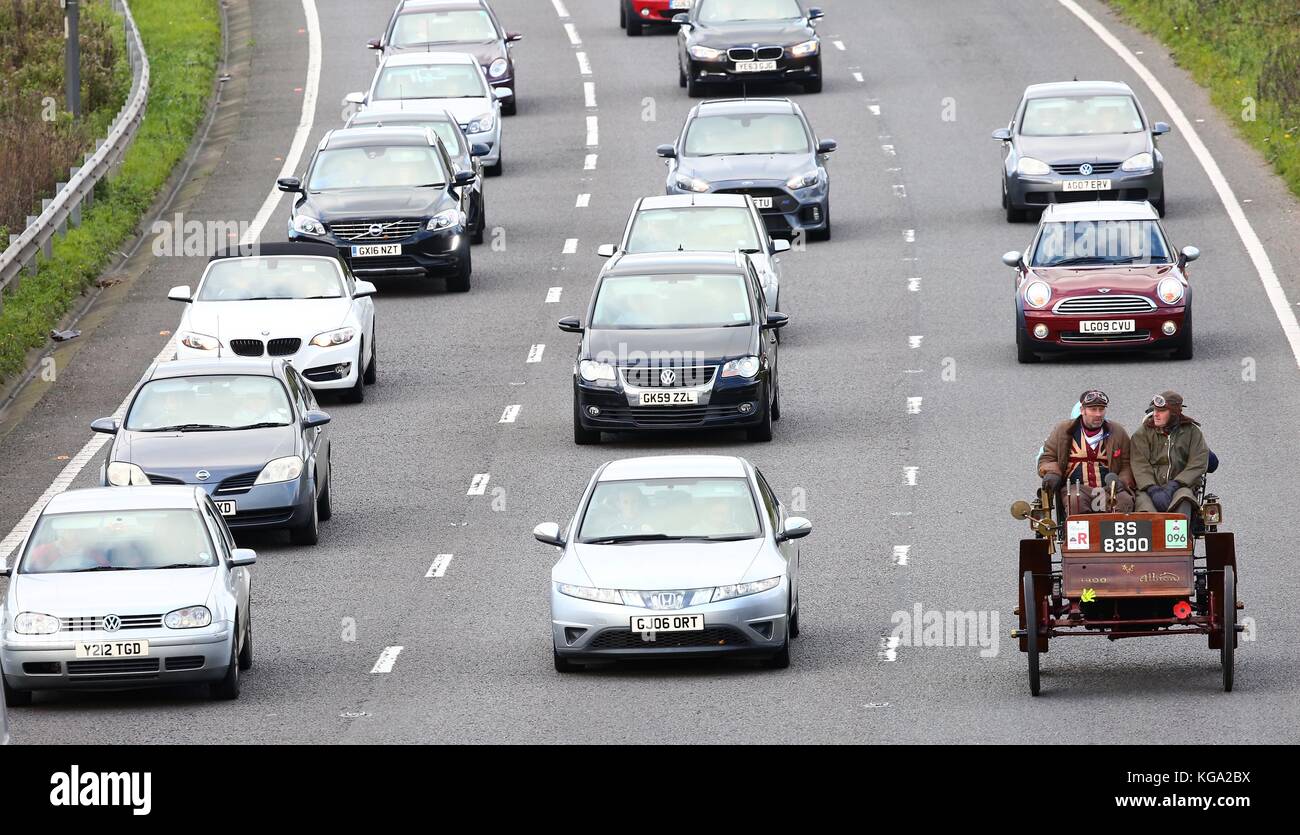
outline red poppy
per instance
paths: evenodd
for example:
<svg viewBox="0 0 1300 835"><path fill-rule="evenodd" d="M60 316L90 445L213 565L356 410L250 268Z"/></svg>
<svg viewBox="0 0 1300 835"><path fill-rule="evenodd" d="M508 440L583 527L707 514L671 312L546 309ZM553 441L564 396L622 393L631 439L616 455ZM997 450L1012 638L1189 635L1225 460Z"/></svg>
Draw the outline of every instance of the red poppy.
<svg viewBox="0 0 1300 835"><path fill-rule="evenodd" d="M1180 619L1186 619L1191 615L1192 609L1189 603L1185 601L1180 601L1174 606L1173 611L1174 615Z"/></svg>

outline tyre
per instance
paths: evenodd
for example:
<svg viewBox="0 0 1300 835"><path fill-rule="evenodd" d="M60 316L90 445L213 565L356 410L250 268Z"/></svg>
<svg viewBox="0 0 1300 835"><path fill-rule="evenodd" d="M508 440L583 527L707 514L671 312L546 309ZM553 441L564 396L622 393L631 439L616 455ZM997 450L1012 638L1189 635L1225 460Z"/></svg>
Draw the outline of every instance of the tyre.
<svg viewBox="0 0 1300 835"><path fill-rule="evenodd" d="M238 667L240 671L245 671L251 668L253 661L253 640L251 620L251 615L249 615L245 631L243 644L238 655Z"/></svg>
<svg viewBox="0 0 1300 835"><path fill-rule="evenodd" d="M620 13L619 18L619 24L621 29L626 29L628 16L627 12L628 8L628 4L627 0L623 0L620 4L619 9Z"/></svg>
<svg viewBox="0 0 1300 835"><path fill-rule="evenodd" d="M629 8L626 17L626 28L628 37L641 37L644 33L644 21Z"/></svg>
<svg viewBox="0 0 1300 835"><path fill-rule="evenodd" d="M790 663L790 643L793 636L791 629L787 628L786 635L779 650L763 662L763 666L768 669L785 669L789 667ZM787 617L787 625L792 623L791 611L788 604Z"/></svg>
<svg viewBox="0 0 1300 835"><path fill-rule="evenodd" d="M18 707L31 705L33 698L33 691L17 690L11 688L7 679L3 679L3 691L5 703L10 706Z"/></svg>
<svg viewBox="0 0 1300 835"><path fill-rule="evenodd" d="M466 247L460 264L455 273L447 277L446 284L448 292L467 292L471 289L472 266L472 257L470 248Z"/></svg>
<svg viewBox="0 0 1300 835"><path fill-rule="evenodd" d="M780 398L780 392L779 383L778 383L772 405L771 409L773 422L777 422L781 419Z"/></svg>
<svg viewBox="0 0 1300 835"><path fill-rule="evenodd" d="M364 402L365 396L365 372L359 367L356 380L353 386L341 392L341 398L344 402L357 404ZM358 359L358 363L360 366L361 358L365 356L364 339L359 346Z"/></svg>
<svg viewBox="0 0 1300 835"><path fill-rule="evenodd" d="M553 648L553 658L555 670L560 673L566 673L578 671L582 669L582 665L576 664L564 658Z"/></svg>
<svg viewBox="0 0 1300 835"><path fill-rule="evenodd" d="M1023 327L1017 325L1016 340L1017 359L1020 364L1029 364L1038 363L1040 360L1039 356L1029 349L1027 345L1028 338Z"/></svg>
<svg viewBox="0 0 1300 835"><path fill-rule="evenodd" d="M1027 646L1028 670L1031 696L1038 696L1040 692L1040 675L1038 637L1039 627L1039 601L1037 597L1033 573L1027 570L1023 575L1023 587Z"/></svg>
<svg viewBox="0 0 1300 835"><path fill-rule="evenodd" d="M746 429L747 439L752 442L771 442L773 435L772 427L773 417L773 411L771 403L771 399L769 399L769 403L765 405L762 421L758 424Z"/></svg>
<svg viewBox="0 0 1300 835"><path fill-rule="evenodd" d="M371 357L366 367L363 378L366 385L374 385L377 381L377 341L375 336L375 332L372 328Z"/></svg>
<svg viewBox="0 0 1300 835"><path fill-rule="evenodd" d="M1165 207L1165 203L1166 199L1164 194L1160 199L1160 200L1154 203L1153 206L1161 218L1165 217L1166 212Z"/></svg>
<svg viewBox="0 0 1300 835"><path fill-rule="evenodd" d="M797 597L789 621L788 631L790 639L797 639L800 633L799 612Z"/></svg>
<svg viewBox="0 0 1300 835"><path fill-rule="evenodd" d="M575 393L573 412L573 427L574 443L577 445L592 445L601 443L601 434L599 430L589 430L583 427L580 419L577 398Z"/></svg>
<svg viewBox="0 0 1300 835"><path fill-rule="evenodd" d="M502 175L504 170L504 162L503 157L500 157L495 165L485 166L484 169L485 174L490 177L498 177Z"/></svg>
<svg viewBox="0 0 1300 835"><path fill-rule="evenodd" d="M502 103L501 112L502 116L515 116L517 113L517 91L509 100ZM512 85L517 84L517 78L512 83Z"/></svg>
<svg viewBox="0 0 1300 835"><path fill-rule="evenodd" d="M289 529L290 542L294 545L303 546L313 546L318 543L319 535L319 514L317 501L313 500L310 504L310 511L308 520L300 525Z"/></svg>
<svg viewBox="0 0 1300 835"><path fill-rule="evenodd" d="M832 236L830 205L828 200L824 209L825 217L825 225L823 229L811 230L806 234L810 240L817 241L829 241Z"/></svg>
<svg viewBox="0 0 1300 835"><path fill-rule="evenodd" d="M685 71L682 66L682 65L679 59L679 87L686 88L688 79Z"/></svg>
<svg viewBox="0 0 1300 835"><path fill-rule="evenodd" d="M1224 567L1222 584L1223 610L1221 657L1222 679L1224 692L1231 692L1233 687L1236 637L1236 613L1235 572L1233 567L1229 565Z"/></svg>
<svg viewBox="0 0 1300 835"><path fill-rule="evenodd" d="M689 98L700 98L706 95L703 85L696 80L693 75L688 75L686 81L686 87Z"/></svg>
<svg viewBox="0 0 1300 835"><path fill-rule="evenodd" d="M810 94L818 94L822 92L823 88L823 79L819 76L817 79L805 82L802 85L805 93Z"/></svg>
<svg viewBox="0 0 1300 835"><path fill-rule="evenodd" d="M225 676L221 679L209 685L210 697L216 700L238 700L241 691L240 678L240 666L236 639L232 639L231 653Z"/></svg>
<svg viewBox="0 0 1300 835"><path fill-rule="evenodd" d="M1179 343L1179 347L1173 352L1173 358L1177 360L1192 360L1194 351L1192 317L1190 306L1186 311L1184 318L1182 338Z"/></svg>
<svg viewBox="0 0 1300 835"><path fill-rule="evenodd" d="M320 521L328 521L332 516L331 488L332 480L332 468L330 469L331 477L326 482L325 489L317 499L317 516Z"/></svg>
<svg viewBox="0 0 1300 835"><path fill-rule="evenodd" d="M1014 209L1008 202L1005 213L1007 223L1019 223L1025 221L1027 216L1027 212L1023 210Z"/></svg>
<svg viewBox="0 0 1300 835"><path fill-rule="evenodd" d="M486 227L486 212L485 197L480 192L479 201L479 208L477 221L471 240L473 244L482 244L484 240Z"/></svg>

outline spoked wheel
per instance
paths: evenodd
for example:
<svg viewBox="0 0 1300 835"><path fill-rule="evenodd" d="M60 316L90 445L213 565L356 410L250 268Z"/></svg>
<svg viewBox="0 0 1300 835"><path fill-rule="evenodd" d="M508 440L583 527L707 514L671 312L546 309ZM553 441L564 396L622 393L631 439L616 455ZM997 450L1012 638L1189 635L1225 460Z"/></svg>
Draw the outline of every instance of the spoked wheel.
<svg viewBox="0 0 1300 835"><path fill-rule="evenodd" d="M1040 673L1038 643L1040 605L1036 593L1034 576L1029 570L1023 573L1023 586L1026 632L1028 652L1028 666L1031 695L1038 696L1040 691Z"/></svg>
<svg viewBox="0 0 1300 835"><path fill-rule="evenodd" d="M1224 567L1222 586L1222 632L1221 661L1223 686L1224 692L1231 692L1233 687L1236 634L1236 614L1235 571L1231 565Z"/></svg>

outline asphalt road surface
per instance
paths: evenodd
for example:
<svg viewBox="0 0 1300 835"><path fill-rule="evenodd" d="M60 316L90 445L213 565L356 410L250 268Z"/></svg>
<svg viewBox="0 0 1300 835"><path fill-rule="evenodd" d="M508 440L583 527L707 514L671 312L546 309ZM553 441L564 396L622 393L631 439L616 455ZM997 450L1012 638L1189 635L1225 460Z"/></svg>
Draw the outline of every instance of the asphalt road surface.
<svg viewBox="0 0 1300 835"><path fill-rule="evenodd" d="M334 419L334 515L316 548L291 548L280 535L241 538L260 553L254 576L256 657L238 702L212 703L201 688L109 694L39 694L33 706L9 711L21 742L1152 742L1296 742L1300 719L1300 609L1295 604L1298 362L1237 231L1182 131L1164 137L1170 237L1203 253L1190 272L1196 295L1196 359L1180 363L1158 356L1016 364L1011 276L999 254L1028 245L1033 224L1007 225L999 205L999 149L988 133L1007 123L1025 84L1078 77L1128 81L1153 119L1173 120L1133 69L1056 0L824 0L824 94L781 88L749 92L796 97L820 136L840 142L831 160L834 240L784 255L783 414L770 444L746 444L741 433L617 438L595 448L572 444L570 378L576 338L554 327L561 316L582 314L600 265L595 245L617 240L634 198L663 192L664 168L653 148L676 137L691 103L677 84L673 33L625 38L614 0L494 0L506 27L526 34L518 48L520 114L505 121L505 176L486 181L490 243L475 249L473 291L447 295L439 282L382 281L377 299L380 382L361 406L322 400ZM1133 431L1152 392L1179 389L1223 464L1211 482L1238 542L1240 590L1256 639L1240 644L1235 692L1221 692L1217 657L1202 639L1056 642L1044 662L1044 696L1032 700L1013 639L1017 542L1026 532L1006 509L1035 490L1034 455L1049 426L1091 385L1111 394L1111 416ZM815 527L802 546L801 633L787 671L736 663L639 664L558 675L550 664L547 589L555 552L531 539L536 522L567 521L593 469L610 458L670 452L746 455ZM275 184L312 88L310 8L319 12L320 74L302 165L325 131L342 125L344 94L366 87L376 62L364 41L381 33L393 0L230 0L230 74L206 150L176 200L186 220L251 222ZM0 535L14 526L89 440L88 421L114 411L180 319L166 289L198 278L203 258L153 257L147 244L130 262L138 277L104 293L87 319L89 333L63 353L57 382L37 384L15 403L0 428ZM1081 0L1166 86L1221 167L1294 305L1300 300L1296 201L1156 43L1117 22L1096 0ZM999 639L985 647L892 645L893 616L921 610L983 612ZM287 199L268 218L264 240L284 240ZM98 456L72 482L87 487L98 477ZM439 554L453 555L442 576L426 577Z"/></svg>

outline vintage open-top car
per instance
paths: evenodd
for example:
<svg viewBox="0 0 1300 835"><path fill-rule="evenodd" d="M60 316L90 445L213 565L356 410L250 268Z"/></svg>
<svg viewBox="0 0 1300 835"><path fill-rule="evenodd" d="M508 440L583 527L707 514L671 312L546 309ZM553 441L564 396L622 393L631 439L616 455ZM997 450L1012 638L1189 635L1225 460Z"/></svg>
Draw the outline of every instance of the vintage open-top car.
<svg viewBox="0 0 1300 835"><path fill-rule="evenodd" d="M1183 634L1207 634L1210 649L1219 651L1224 691L1231 691L1239 626L1236 612L1244 606L1236 596L1236 563L1233 533L1219 531L1223 510L1217 497L1206 493L1204 478L1198 488L1199 507L1190 524L1182 513L1126 513L1104 512L1066 516L1051 493L1043 489L1033 503L1018 501L1012 507L1013 518L1028 520L1034 536L1020 540L1018 627L1012 633L1027 656L1031 695L1040 694L1039 657L1049 649L1051 639L1082 635L1103 635L1110 639ZM1196 540L1203 541L1203 554L1196 554Z"/></svg>

